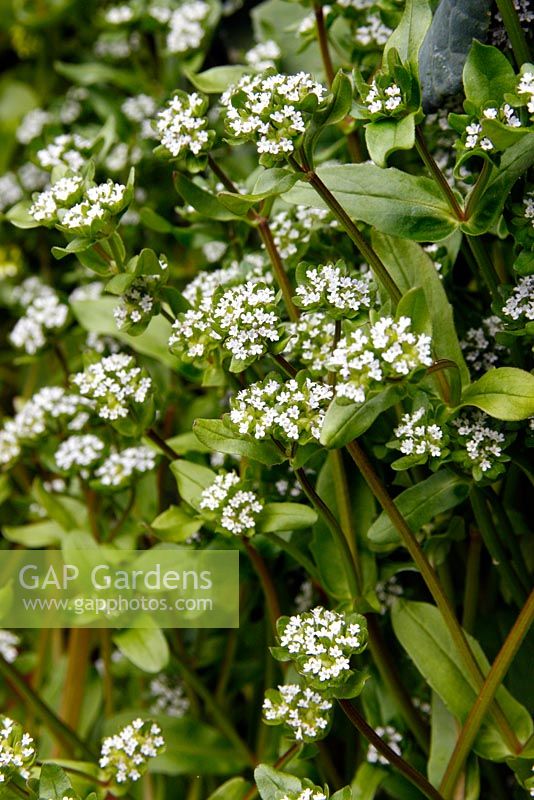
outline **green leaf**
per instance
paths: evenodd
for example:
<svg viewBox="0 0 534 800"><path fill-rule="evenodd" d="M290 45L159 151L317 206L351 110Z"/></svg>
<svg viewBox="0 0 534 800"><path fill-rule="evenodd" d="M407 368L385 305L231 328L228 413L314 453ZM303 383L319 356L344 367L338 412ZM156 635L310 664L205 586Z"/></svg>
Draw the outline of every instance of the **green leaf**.
<svg viewBox="0 0 534 800"><path fill-rule="evenodd" d="M431 783L435 786L439 786L457 741L458 735L458 723L454 716L449 712L437 693L432 693L431 729L431 739L430 754L428 764L428 776Z"/></svg>
<svg viewBox="0 0 534 800"><path fill-rule="evenodd" d="M280 772L265 764L261 764L254 770L254 775L260 796L262 800L278 800L283 793L299 792L301 788L301 781L296 777L287 773Z"/></svg>
<svg viewBox="0 0 534 800"><path fill-rule="evenodd" d="M534 163L534 135L530 133L507 149L503 155L498 169L494 168L492 177L477 204L473 214L460 228L471 235L480 235L491 229L498 221L509 193L515 183Z"/></svg>
<svg viewBox="0 0 534 800"><path fill-rule="evenodd" d="M469 492L469 484L464 480L444 468L428 478L405 490L395 500L395 504L414 533L416 533L436 516L456 506L465 500ZM369 541L380 548L389 548L400 543L400 538L397 531L386 512L382 512L376 521L372 525L367 534Z"/></svg>
<svg viewBox="0 0 534 800"><path fill-rule="evenodd" d="M79 525L72 515L69 510L55 494L45 490L40 480L36 478L32 485L32 494L38 504L44 508L50 518L56 522L67 532L75 530Z"/></svg>
<svg viewBox="0 0 534 800"><path fill-rule="evenodd" d="M11 542L22 545L27 548L45 548L60 545L65 534L64 530L60 524L53 520L47 520L41 522L31 523L27 525L17 526L4 526L2 529L2 534L4 538Z"/></svg>
<svg viewBox="0 0 534 800"><path fill-rule="evenodd" d="M39 796L40 800L63 800L66 794L72 791L72 785L64 770L55 764L48 763L44 763L41 769L39 781Z"/></svg>
<svg viewBox="0 0 534 800"><path fill-rule="evenodd" d="M317 522L317 514L311 507L297 503L285 502L283 503L267 503L257 518L256 529L258 533L290 531L309 528Z"/></svg>
<svg viewBox="0 0 534 800"><path fill-rule="evenodd" d="M466 388L463 393L460 406L474 406L484 411L491 416L507 421L519 421L534 416L534 375L523 370L512 367L503 367L490 370L479 379Z"/></svg>
<svg viewBox="0 0 534 800"><path fill-rule="evenodd" d="M441 698L450 712L463 723L478 696L470 674L465 668L439 610L430 604L410 601L399 601L394 607L392 613L393 628L398 639L425 680ZM534 727L529 713L501 686L498 690L496 696L512 728L521 741L525 741L532 733ZM512 755L494 722L487 718L473 748L482 758L503 759ZM483 674L488 674L489 664L478 642L470 635L465 634Z"/></svg>
<svg viewBox="0 0 534 800"><path fill-rule="evenodd" d="M392 384L384 390L371 397L362 404L349 404L341 403L338 399L334 399L327 410L321 432L321 443L328 448L339 448L362 435L373 423L377 417L400 400L404 394L404 388L397 384Z"/></svg>
<svg viewBox="0 0 534 800"><path fill-rule="evenodd" d="M189 537L198 532L202 525L202 520L192 516L186 512L185 507L173 505L157 516L149 526L155 531L158 538L165 542L174 542L178 543L186 541Z"/></svg>
<svg viewBox="0 0 534 800"><path fill-rule="evenodd" d="M32 205L31 202L25 200L17 203L9 209L5 215L6 219L17 228L24 229L30 229L38 227L40 225L29 213L29 209Z"/></svg>
<svg viewBox="0 0 534 800"><path fill-rule="evenodd" d="M369 224L386 233L417 241L433 242L446 238L458 227L458 222L453 216L439 189L430 178L414 176L394 168L382 169L374 164L348 164L319 167L317 173L351 217ZM284 198L289 202L319 208L327 207L310 186L298 184Z"/></svg>
<svg viewBox="0 0 534 800"><path fill-rule="evenodd" d="M169 650L166 638L160 629L155 627L148 627L121 631L113 636L113 641L126 658L143 671L149 673L157 673L164 669L169 660Z"/></svg>
<svg viewBox="0 0 534 800"><path fill-rule="evenodd" d="M186 76L196 89L207 94L219 94L227 90L229 86L238 82L244 74L249 74L251 70L250 66L240 65L230 65L226 66L220 66L211 68L200 73L194 73L187 71Z"/></svg>
<svg viewBox="0 0 534 800"><path fill-rule="evenodd" d="M177 191L183 199L200 213L205 216L211 219L226 221L235 218L235 214L227 208L213 195L199 186L194 182L180 172L175 172L173 176L174 185Z"/></svg>
<svg viewBox="0 0 534 800"><path fill-rule="evenodd" d="M227 781L209 796L208 800L243 800L247 792L250 788L250 784L241 777L236 777Z"/></svg>
<svg viewBox="0 0 534 800"><path fill-rule="evenodd" d="M431 259L417 243L373 232L372 237L373 246L403 294L407 292L413 287L421 287L425 293L426 303L431 316L434 355L436 359L447 359L457 363L463 385L469 383L469 373L463 357L456 330L452 306L449 301L442 282Z"/></svg>
<svg viewBox="0 0 534 800"><path fill-rule="evenodd" d="M158 718L166 744L166 751L151 762L149 771L160 774L171 775L226 775L242 771L246 765L242 757L225 737L212 727L188 715L183 718L171 720L167 717ZM243 794L214 795L222 800L240 800Z"/></svg>
<svg viewBox="0 0 534 800"><path fill-rule="evenodd" d="M53 66L57 72L71 81L82 86L90 86L100 84L108 84L129 90L133 92L141 90L140 81L140 75L134 71L116 68L103 63L95 62L87 62L75 64L56 61Z"/></svg>
<svg viewBox="0 0 534 800"><path fill-rule="evenodd" d="M266 169L261 172L251 194L233 193L224 191L219 192L217 196L222 203L235 214L242 216L246 215L251 208L266 198L278 196L290 190L299 179L298 175L286 169L276 168Z"/></svg>
<svg viewBox="0 0 534 800"><path fill-rule="evenodd" d="M397 306L396 313L397 317L406 316L412 320L412 329L418 333L426 333L431 334L432 330L432 325L424 291L419 285L411 289L402 296Z"/></svg>
<svg viewBox="0 0 534 800"><path fill-rule="evenodd" d="M207 467L191 462L184 460L178 460L171 463L171 469L176 479L180 495L189 505L198 510L201 495L204 490L213 483L217 474Z"/></svg>
<svg viewBox="0 0 534 800"><path fill-rule="evenodd" d="M406 150L413 149L415 142L415 114L411 114L399 120L385 119L369 123L365 127L365 137L370 156L374 163L381 167L385 167L389 155L399 149Z"/></svg>
<svg viewBox="0 0 534 800"><path fill-rule="evenodd" d="M432 14L428 0L407 0L403 14L398 25L389 38L384 48L383 57L383 62L387 63L387 55L393 48L397 50L402 62L407 62L417 68L419 51L432 20Z"/></svg>
<svg viewBox="0 0 534 800"><path fill-rule="evenodd" d="M476 39L472 45L463 70L463 80L465 95L468 101L472 102L477 111L489 106L498 107L502 104L504 93L513 92L517 83L513 67L508 59L501 51L494 47L482 44Z"/></svg>
<svg viewBox="0 0 534 800"><path fill-rule="evenodd" d="M285 457L275 445L269 441L265 442L245 439L224 423L224 420L204 419L196 419L192 429L200 442L214 451L243 456L259 462L268 466L283 463Z"/></svg>
<svg viewBox="0 0 534 800"><path fill-rule="evenodd" d="M169 352L167 345L171 330L171 324L160 315L152 318L146 330L138 336L131 336L124 332L118 330L113 314L113 310L117 304L117 299L109 297L103 297L96 300L83 300L71 302L70 306L76 318L82 327L89 332L112 336L122 341L138 353L152 357L164 365L176 370L179 366L179 360Z"/></svg>
<svg viewBox="0 0 534 800"><path fill-rule="evenodd" d="M388 773L383 767L365 762L359 766L351 786L353 800L374 800L375 796L386 778Z"/></svg>

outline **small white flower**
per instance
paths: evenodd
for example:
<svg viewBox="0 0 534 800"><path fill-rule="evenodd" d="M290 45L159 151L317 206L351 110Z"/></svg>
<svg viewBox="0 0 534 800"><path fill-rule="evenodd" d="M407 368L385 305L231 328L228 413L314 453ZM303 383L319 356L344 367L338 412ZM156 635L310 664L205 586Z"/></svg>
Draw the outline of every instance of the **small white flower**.
<svg viewBox="0 0 534 800"><path fill-rule="evenodd" d="M503 446L506 441L506 436L488 425L489 416L479 411L469 415L465 414L454 420L452 424L457 430L459 441L464 449L468 462L480 470L482 474L487 472L495 465L503 454Z"/></svg>
<svg viewBox="0 0 534 800"><path fill-rule="evenodd" d="M105 446L103 441L93 434L87 434L83 435L72 435L61 443L55 453L54 458L58 468L64 471L69 471L74 467L78 467L87 468L92 466L101 459Z"/></svg>
<svg viewBox="0 0 534 800"><path fill-rule="evenodd" d="M24 780L28 780L30 776L30 769L36 757L36 750L31 736L23 731L20 725L3 715L0 719L0 784L6 784L17 775Z"/></svg>
<svg viewBox="0 0 534 800"><path fill-rule="evenodd" d="M19 637L10 631L2 629L0 629L0 655L9 663L13 663L16 659L18 655L18 646L20 645L20 641ZM1 452L1 443L0 445L0 454ZM1 462L1 455L0 457L0 464Z"/></svg>
<svg viewBox="0 0 534 800"><path fill-rule="evenodd" d="M122 353L118 353L103 358L98 362L90 365L82 372L76 373L72 378L73 383L77 386L81 395L95 401L97 413L101 418L113 421L128 416L131 404L142 405L145 401L152 386L151 378L147 376L141 368L136 366L133 357Z"/></svg>
<svg viewBox="0 0 534 800"><path fill-rule="evenodd" d="M144 721L138 718L134 720L117 734L104 739L102 743L99 765L111 779L120 784L137 781L147 770L149 760L163 752L165 748L165 741L158 725L150 721Z"/></svg>
<svg viewBox="0 0 534 800"><path fill-rule="evenodd" d="M169 717L180 718L186 714L190 706L189 700L185 693L182 683L179 681L171 678L165 674L161 674L150 681L150 692L152 700L151 713L158 714L163 714Z"/></svg>
<svg viewBox="0 0 534 800"><path fill-rule="evenodd" d="M464 339L460 342L464 357L467 363L477 376L496 366L500 358L507 353L507 348L496 341L496 334L502 332L502 323L498 316L491 316L482 320L479 328L470 328L465 335Z"/></svg>
<svg viewBox="0 0 534 800"><path fill-rule="evenodd" d="M197 93L186 94L182 92L173 97L168 103L166 107L157 114L156 123L157 134L161 143L174 158L190 153L194 156L202 155L209 151L212 135L208 129L208 120L205 114L207 104L204 98Z"/></svg>
<svg viewBox="0 0 534 800"><path fill-rule="evenodd" d="M336 264L328 264L315 267L310 265L299 280L295 296L299 306L305 309L312 309L321 308L340 316L338 312L342 312L344 316L353 316L363 309L369 309L372 303L371 286L368 276L353 276L348 274L345 266L340 263Z"/></svg>
<svg viewBox="0 0 534 800"><path fill-rule="evenodd" d="M152 448L144 446L134 446L112 454L95 470L94 474L96 479L104 486L113 488L122 487L136 472L140 475L154 469L156 464L156 454Z"/></svg>
<svg viewBox="0 0 534 800"><path fill-rule="evenodd" d="M379 727L375 729L375 733L386 743L393 752L399 756L403 755L399 744L402 742L402 735L391 726ZM378 752L374 745L370 744L367 753L367 761L370 763L378 763L384 765L390 764L388 760L385 756Z"/></svg>
<svg viewBox="0 0 534 800"><path fill-rule="evenodd" d="M276 60L281 57L281 51L277 43L273 40L268 40L259 43L245 53L245 61L252 67L260 71L276 66Z"/></svg>
<svg viewBox="0 0 534 800"><path fill-rule="evenodd" d="M515 321L530 321L534 320L534 275L529 275L520 277L519 282L506 302L502 309L503 314Z"/></svg>
<svg viewBox="0 0 534 800"><path fill-rule="evenodd" d="M308 742L315 741L324 737L330 723L333 704L318 692L311 689L294 684L279 685L277 690L271 690L267 692L263 705L263 715L266 722L272 724L286 724L296 741Z"/></svg>
<svg viewBox="0 0 534 800"><path fill-rule="evenodd" d="M241 489L242 484L241 480L236 473L231 472L218 475L212 484L202 491L200 503L200 508L206 511L214 512L214 520L225 530L236 535L252 536L255 532L256 518L263 508L263 503L253 491Z"/></svg>
<svg viewBox="0 0 534 800"><path fill-rule="evenodd" d="M170 15L168 19L168 30L166 42L167 50L171 53L183 54L199 48L206 34L206 21L210 11L210 5L202 0L192 0L188 2L182 2Z"/></svg>
<svg viewBox="0 0 534 800"><path fill-rule="evenodd" d="M394 431L395 436L400 440L399 445L399 449L404 455L427 456L438 457L442 454L443 448L443 440L444 436L442 428L436 424L419 424L425 416L425 409L421 407L412 414L404 414L402 418L402 422Z"/></svg>

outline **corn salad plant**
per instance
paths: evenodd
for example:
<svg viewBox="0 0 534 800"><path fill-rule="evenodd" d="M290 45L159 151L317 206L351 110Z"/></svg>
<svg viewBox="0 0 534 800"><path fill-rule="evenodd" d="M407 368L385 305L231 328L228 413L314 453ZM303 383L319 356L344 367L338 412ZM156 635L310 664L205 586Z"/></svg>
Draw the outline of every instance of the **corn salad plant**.
<svg viewBox="0 0 534 800"><path fill-rule="evenodd" d="M532 516L534 421L534 66L530 53L534 7L530 0L269 0L132 0L86 3L69 0L18 1L2 5L0 46L6 70L0 84L0 278L1 330L0 549L240 551L240 628L230 629L95 628L0 630L0 798L38 800L253 800L512 800L534 796ZM8 604L10 586L0 587L0 625Z"/></svg>

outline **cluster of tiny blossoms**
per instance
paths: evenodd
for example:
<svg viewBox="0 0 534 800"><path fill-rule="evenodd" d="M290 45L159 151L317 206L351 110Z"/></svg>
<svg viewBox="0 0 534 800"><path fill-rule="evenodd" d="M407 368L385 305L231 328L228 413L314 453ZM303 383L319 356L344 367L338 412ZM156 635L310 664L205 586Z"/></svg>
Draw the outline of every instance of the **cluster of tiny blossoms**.
<svg viewBox="0 0 534 800"><path fill-rule="evenodd" d="M179 91L169 102L165 108L158 113L156 124L157 135L162 145L171 157L176 158L182 157L188 153L195 157L205 154L209 151L214 134L208 130L208 121L205 115L207 107L207 100L197 93L187 94Z"/></svg>
<svg viewBox="0 0 534 800"><path fill-rule="evenodd" d="M129 447L119 452L110 454L95 471L95 479L104 487L115 489L124 486L136 473L140 475L153 470L156 465L156 452L149 447L140 445Z"/></svg>
<svg viewBox="0 0 534 800"><path fill-rule="evenodd" d="M322 313L312 312L313 313L302 314L297 322L289 323L287 327L289 339L284 355L291 363L300 362L309 372L312 377L321 378L327 370L326 365L331 356L335 333L335 322Z"/></svg>
<svg viewBox="0 0 534 800"><path fill-rule="evenodd" d="M9 663L13 663L17 659L18 653L18 647L20 643L19 637L10 631L4 629L0 629L0 656Z"/></svg>
<svg viewBox="0 0 534 800"><path fill-rule="evenodd" d="M118 329L127 331L134 335L143 331L159 308L158 301L158 292L169 264L163 255L159 260L159 264L162 271L159 273L140 276L134 280L127 290L121 295L120 301L113 311L116 324Z"/></svg>
<svg viewBox="0 0 534 800"><path fill-rule="evenodd" d="M150 711L155 714L164 714L169 717L180 718L186 714L190 706L189 700L185 694L183 686L179 681L173 680L163 673L150 681L150 692L153 703Z"/></svg>
<svg viewBox="0 0 534 800"><path fill-rule="evenodd" d="M322 738L326 735L331 719L332 702L319 693L308 687L302 687L296 684L279 685L278 690L268 690L263 705L263 711L264 719L267 724L286 724L296 741L311 742Z"/></svg>
<svg viewBox="0 0 534 800"><path fill-rule="evenodd" d="M477 411L470 415L463 415L453 421L462 450L455 455L455 460L464 461L465 465L472 468L475 479L479 479L502 464L500 463L509 459L503 452L503 447L506 443L505 435L488 424L489 418L482 412Z"/></svg>
<svg viewBox="0 0 534 800"><path fill-rule="evenodd" d="M309 74L301 72L294 75L270 74L268 72L262 75L245 76L221 96L221 102L225 110L225 124L230 135L240 141L251 141L255 143L259 155L267 154L276 160L292 154L298 141L305 131L307 122L318 103L322 101L326 93L326 89L312 79Z"/></svg>
<svg viewBox="0 0 534 800"><path fill-rule="evenodd" d="M404 102L401 90L397 84L392 82L384 86L379 86L375 80L373 80L365 97L364 102L368 112L372 115L381 116L391 116L403 106Z"/></svg>
<svg viewBox="0 0 534 800"><path fill-rule="evenodd" d="M243 489L241 479L234 471L217 476L212 484L203 490L200 501L200 508L205 511L212 512L214 520L222 529L236 535L253 536L255 529L257 516L263 510L263 503L253 491Z"/></svg>
<svg viewBox="0 0 534 800"><path fill-rule="evenodd" d="M88 234L98 227L102 227L111 216L123 210L128 201L127 186L110 180L84 189L82 179L78 176L60 178L50 189L40 193L29 208L29 213L36 222L45 225L57 224L67 231L81 235Z"/></svg>
<svg viewBox="0 0 534 800"><path fill-rule="evenodd" d="M331 316L341 318L354 317L363 309L371 308L372 298L371 285L368 277L352 277L342 262L335 264L327 264L316 267L309 265L300 265L297 274L299 284L296 290L295 303L306 310L323 309Z"/></svg>
<svg viewBox="0 0 534 800"><path fill-rule="evenodd" d="M54 224L58 218L58 212L60 208L69 208L80 198L83 191L83 179L77 175L70 177L64 177L55 183L47 190L39 194L35 199L29 210L30 214L34 220L43 224Z"/></svg>
<svg viewBox="0 0 534 800"><path fill-rule="evenodd" d="M62 303L56 292L36 278L30 278L23 282L19 294L14 291L14 299L32 297L24 307L25 313L19 318L9 334L9 340L16 347L24 350L27 354L32 355L45 346L50 332L58 330L64 326L68 315L68 306Z"/></svg>
<svg viewBox="0 0 534 800"><path fill-rule="evenodd" d="M276 295L273 289L261 283L247 281L246 283L215 292L208 307L197 310L191 310L179 315L174 323L169 343L170 349L186 360L202 363L211 352L222 347L225 352L233 357L235 363L242 367L266 353L270 344L278 342L281 336L281 322L275 302Z"/></svg>
<svg viewBox="0 0 534 800"><path fill-rule="evenodd" d="M69 393L61 387L43 387L25 403L17 413L14 418L5 420L0 431L0 465L9 465L19 456L24 445L34 443L53 427L57 427L60 420L63 429L78 430L87 422L92 405L90 401L73 393Z"/></svg>
<svg viewBox="0 0 534 800"><path fill-rule="evenodd" d="M401 756L402 752L399 744L402 742L402 736L396 729L389 725L382 727L375 728L375 733L383 740L396 755ZM378 763L384 765L390 764L389 763L388 759L382 754L378 752L374 745L370 744L367 753L367 761L370 763Z"/></svg>
<svg viewBox="0 0 534 800"><path fill-rule="evenodd" d="M328 800L328 798L320 788L310 786L298 792L291 792L279 798L281 800Z"/></svg>
<svg viewBox="0 0 534 800"><path fill-rule="evenodd" d="M502 323L499 317L493 315L481 321L480 327L469 329L460 343L466 362L477 376L483 374L496 366L500 358L506 354L508 348L496 342L496 335L502 331Z"/></svg>
<svg viewBox="0 0 534 800"><path fill-rule="evenodd" d="M438 457L442 455L444 444L444 434L442 428L436 424L419 424L425 416L425 409L421 407L412 414L404 414L400 425L393 431L399 442L398 447L403 454L409 456L427 456Z"/></svg>
<svg viewBox="0 0 534 800"><path fill-rule="evenodd" d="M206 33L205 21L209 14L210 10L209 4L203 0L193 0L183 3L171 13L168 22L168 30L166 40L166 46L169 53L178 54L186 54L193 50L198 49L202 43Z"/></svg>
<svg viewBox="0 0 534 800"><path fill-rule="evenodd" d="M534 72L526 71L521 74L518 84L517 92L520 97L526 103L529 114L534 114Z"/></svg>
<svg viewBox="0 0 534 800"><path fill-rule="evenodd" d="M313 439L319 440L326 409L333 396L333 388L327 384L316 382L307 377L283 381L278 375L272 375L264 380L253 384L237 393L231 400L229 418L230 424L236 427L240 434L248 435L260 440L272 437L285 443L297 443L304 444Z"/></svg>
<svg viewBox="0 0 534 800"><path fill-rule="evenodd" d="M396 321L389 317L383 317L369 327L366 333L361 327L354 330L347 336L341 338L333 352L327 367L340 376L335 389L338 397L357 403L364 403L368 391L383 383L385 379L404 377L419 367L431 365L431 337L425 334L416 334L411 329L411 318L403 316Z"/></svg>
<svg viewBox="0 0 534 800"><path fill-rule="evenodd" d="M81 474L83 478L88 474L87 470L101 460L105 446L104 442L97 436L93 434L83 434L70 436L61 443L55 453L54 458L58 468L62 471L69 472L74 469L81 468Z"/></svg>
<svg viewBox="0 0 534 800"><path fill-rule="evenodd" d="M346 615L317 606L309 612L279 619L277 626L280 648L285 657L293 662L298 672L306 678L312 688L323 689L339 686L352 674L350 659L352 655L362 651L366 643L366 632L365 619L357 614Z"/></svg>
<svg viewBox="0 0 534 800"><path fill-rule="evenodd" d="M4 716L0 718L0 784L6 783L17 775L26 780L30 778L30 769L36 757L36 750L33 744L33 739L28 733L24 732L20 726L8 717Z"/></svg>
<svg viewBox="0 0 534 800"><path fill-rule="evenodd" d="M315 209L300 205L296 205L287 210L279 211L272 216L270 223L271 232L278 251L282 259L286 260L297 254L302 247L309 243L312 233L317 230L326 227L336 228L338 225L337 220L333 220L326 209Z"/></svg>
<svg viewBox="0 0 534 800"><path fill-rule="evenodd" d="M502 311L503 315L510 318L515 321L523 321L525 322L534 320L534 275L522 276L503 307Z"/></svg>
<svg viewBox="0 0 534 800"><path fill-rule="evenodd" d="M120 784L137 781L147 769L149 759L153 758L162 753L165 747L165 741L161 734L161 730L157 724L137 718L118 733L103 740L99 765L115 782Z"/></svg>
<svg viewBox="0 0 534 800"><path fill-rule="evenodd" d="M128 416L131 403L143 404L151 388L152 384L150 377L146 376L141 368L136 366L133 356L119 353L105 357L98 362L90 365L82 372L76 373L72 378L73 383L77 386L81 395L95 401L97 414L104 419L115 420Z"/></svg>

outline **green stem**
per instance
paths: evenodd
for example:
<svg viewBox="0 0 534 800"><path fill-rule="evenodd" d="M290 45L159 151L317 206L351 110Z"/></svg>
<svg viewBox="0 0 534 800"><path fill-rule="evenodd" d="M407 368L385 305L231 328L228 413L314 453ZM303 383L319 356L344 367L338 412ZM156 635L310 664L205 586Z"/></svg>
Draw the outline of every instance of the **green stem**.
<svg viewBox="0 0 534 800"><path fill-rule="evenodd" d="M415 133L415 142L417 151L423 162L440 188L442 193L457 220L464 220L464 212L453 192L445 176L428 149L422 130L420 126L416 126Z"/></svg>
<svg viewBox="0 0 534 800"><path fill-rule="evenodd" d="M0 655L0 673L10 685L14 691L32 710L37 718L41 719L58 741L74 753L79 752L92 761L97 757L88 746L79 738L77 734L60 719L55 713L34 691L26 682L14 666L6 662L4 658Z"/></svg>
<svg viewBox="0 0 534 800"><path fill-rule="evenodd" d="M519 544L515 532L499 495L493 490L488 490L487 496L496 518L497 524L497 532L504 546L507 546L511 554L512 560L512 565L524 589L528 593L531 587L531 582Z"/></svg>
<svg viewBox="0 0 534 800"><path fill-rule="evenodd" d="M179 454L174 451L156 431L152 427L145 432L146 437L149 439L172 461L179 459Z"/></svg>
<svg viewBox="0 0 534 800"><path fill-rule="evenodd" d="M525 594L509 561L507 555L497 534L492 516L488 507L483 491L474 485L470 494L470 499L475 519L485 545L495 565L513 600L517 605L521 609L525 601Z"/></svg>
<svg viewBox="0 0 534 800"><path fill-rule="evenodd" d="M378 279L382 283L395 305L400 301L401 293L397 285L389 273L386 267L373 249L367 242L361 232L342 206L315 171L306 168L300 165L294 158L290 157L289 162L315 190L335 216L349 237L366 260Z"/></svg>
<svg viewBox="0 0 534 800"><path fill-rule="evenodd" d="M359 586L358 575L353 557L346 538L337 520L329 508L319 496L309 481L303 468L296 468L295 474L305 494L324 520L330 531L339 549L348 584L353 600L356 600L359 595Z"/></svg>
<svg viewBox="0 0 534 800"><path fill-rule="evenodd" d="M241 754L249 765L253 767L256 765L256 758L247 745L242 739L232 724L228 715L218 704L214 697L195 673L186 663L184 658L175 651L175 655L178 667L184 679L203 702L207 710L220 730L233 745L236 751Z"/></svg>
<svg viewBox="0 0 534 800"><path fill-rule="evenodd" d="M513 49L514 57L518 67L527 62L530 62L530 52L528 44L514 5L513 0L496 0L496 2Z"/></svg>
<svg viewBox="0 0 534 800"><path fill-rule="evenodd" d="M109 243L110 247L113 257L115 263L118 271L122 271L123 261L122 254L120 250L115 236L119 237L119 233L115 233L109 237Z"/></svg>
<svg viewBox="0 0 534 800"><path fill-rule="evenodd" d="M352 554L358 579L360 588L362 584L362 577L357 548L356 535L353 523L349 488L345 468L343 461L343 453L339 450L335 449L330 452L330 456L338 509L341 526Z"/></svg>
<svg viewBox="0 0 534 800"><path fill-rule="evenodd" d="M470 532L470 537L467 558L465 584L463 603L463 607L462 626L466 632L473 633L476 615L479 593L479 578L481 546L481 538L478 530L472 528Z"/></svg>
<svg viewBox="0 0 534 800"><path fill-rule="evenodd" d="M172 326L176 320L177 319L164 308L160 305L160 313Z"/></svg>
<svg viewBox="0 0 534 800"><path fill-rule="evenodd" d="M265 562L261 555L244 535L241 539L256 573L260 581L265 598L269 618L273 634L276 635L276 623L281 614L279 603L275 587Z"/></svg>
<svg viewBox="0 0 534 800"><path fill-rule="evenodd" d="M533 590L521 611L513 627L509 633L485 679L484 683L471 710L463 726L450 759L440 786L440 792L446 800L452 797L458 779L476 736L492 702L516 654L534 619L534 592Z"/></svg>
<svg viewBox="0 0 534 800"><path fill-rule="evenodd" d="M477 688L482 687L483 675L462 629L458 622L448 599L434 571L423 552L412 531L390 496L386 488L372 466L365 453L357 442L353 441L347 447L356 465L373 493L400 535L404 545L409 552L438 607L444 622L455 645ZM517 753L521 751L522 747L497 701L495 701L493 713L504 739L512 751Z"/></svg>
<svg viewBox="0 0 534 800"><path fill-rule="evenodd" d="M465 219L468 220L473 214L477 207L478 202L484 191L493 172L493 166L489 160L484 159L482 168L474 186L467 198L465 214Z"/></svg>
<svg viewBox="0 0 534 800"><path fill-rule="evenodd" d="M285 374L292 378L296 377L297 371L281 354L275 353L270 353L270 354L274 361L278 364Z"/></svg>
<svg viewBox="0 0 534 800"><path fill-rule="evenodd" d="M359 713L355 706L348 700L341 699L337 701L351 722L361 735L365 737L376 749L384 757L409 781L414 785L430 800L443 800L441 793L430 784L423 774L422 774L389 747Z"/></svg>
<svg viewBox="0 0 534 800"><path fill-rule="evenodd" d="M493 297L497 297L497 292L499 285L499 280L493 264L482 242L479 237L471 236L467 236L467 241L472 254L477 265L479 271Z"/></svg>
<svg viewBox="0 0 534 800"><path fill-rule="evenodd" d="M327 81L330 88L335 77L335 73L331 58L328 42L328 38L325 23L323 9L322 5L316 5L314 9L315 15L317 37L318 39L321 55Z"/></svg>
<svg viewBox="0 0 534 800"><path fill-rule="evenodd" d="M417 742L426 755L429 751L429 734L428 729L416 708L414 706L409 695L400 679L397 665L393 663L387 650L378 624L374 615L368 613L366 616L369 635L369 646L372 657L394 701Z"/></svg>
<svg viewBox="0 0 534 800"><path fill-rule="evenodd" d="M18 796L26 799L30 797L29 791L27 792L21 787L12 780L9 784L9 788L12 792Z"/></svg>

